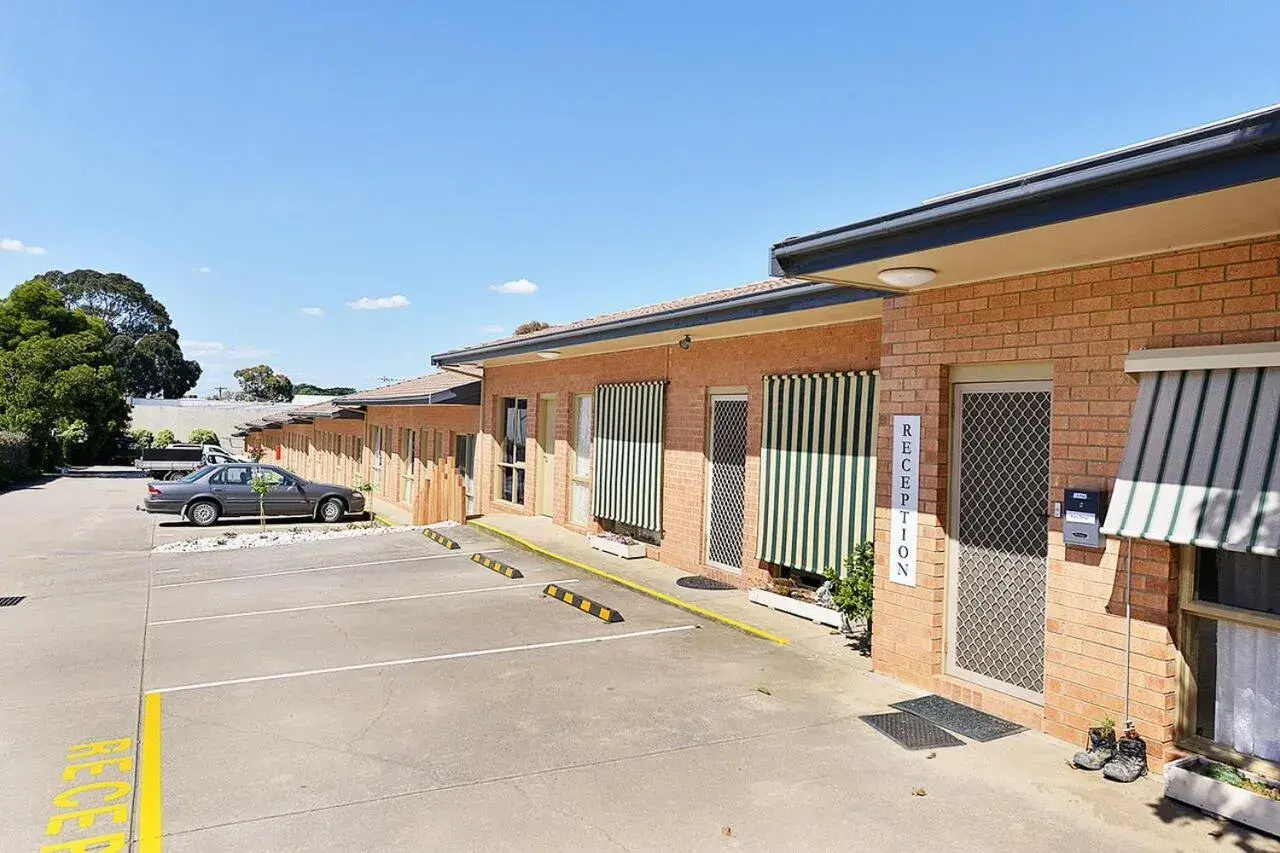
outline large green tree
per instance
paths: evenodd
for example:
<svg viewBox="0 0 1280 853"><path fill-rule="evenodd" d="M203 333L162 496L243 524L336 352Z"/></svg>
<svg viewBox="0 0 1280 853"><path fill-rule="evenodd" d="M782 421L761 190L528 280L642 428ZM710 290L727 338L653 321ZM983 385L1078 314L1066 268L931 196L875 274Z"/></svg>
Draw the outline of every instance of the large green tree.
<svg viewBox="0 0 1280 853"><path fill-rule="evenodd" d="M185 359L168 311L141 283L121 274L82 269L65 273L54 269L39 277L63 295L68 306L103 320L113 335L110 348L130 396L177 398L185 396L198 382L202 370L197 361Z"/></svg>
<svg viewBox="0 0 1280 853"><path fill-rule="evenodd" d="M355 393L357 389L353 387L339 386L323 387L308 383L300 383L294 386L294 396L303 395L328 396L334 397L350 395Z"/></svg>
<svg viewBox="0 0 1280 853"><path fill-rule="evenodd" d="M262 364L235 371L234 376L240 383L242 391L237 395L240 400L265 402L291 402L295 394L292 382L286 375L277 373L268 365Z"/></svg>
<svg viewBox="0 0 1280 853"><path fill-rule="evenodd" d="M45 281L34 279L16 287L6 298L0 300L0 429L16 430L29 436L34 463L46 467L64 462L91 462L113 449L130 417L123 384L109 348L111 333L102 319L68 308L62 295Z"/></svg>

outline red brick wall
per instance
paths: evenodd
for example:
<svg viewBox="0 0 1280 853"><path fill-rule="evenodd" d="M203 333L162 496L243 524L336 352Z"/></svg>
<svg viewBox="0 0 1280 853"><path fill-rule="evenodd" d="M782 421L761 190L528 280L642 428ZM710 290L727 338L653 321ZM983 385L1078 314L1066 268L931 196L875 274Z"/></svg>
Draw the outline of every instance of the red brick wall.
<svg viewBox="0 0 1280 853"><path fill-rule="evenodd" d="M402 500L402 476L406 466L405 449L401 447L403 429L418 430L419 457L414 493L420 494L423 480L432 477L435 465L434 444L438 432L444 457L452 455L454 436L459 433L477 434L480 421L480 407L455 405L391 406L367 406L364 426L365 458L363 468L365 478L372 483L372 450L371 427L384 428L383 450L384 456L380 486L373 494L411 513L414 509Z"/></svg>
<svg viewBox="0 0 1280 853"><path fill-rule="evenodd" d="M880 466L874 662L876 669L1079 743L1087 727L1105 717L1123 719L1124 673L1124 577L1121 543L1111 539L1104 553L1064 546L1058 520L1050 524L1044 709L946 676L943 672L951 365L1051 360L1053 384L1051 487L1055 501L1066 486L1110 489L1122 455L1138 383L1122 371L1126 353L1138 349L1280 340L1280 239L1270 238L923 292L886 300L881 378L881 456L889 458L891 418L896 414L920 414L922 430L918 588L887 583L889 466ZM1176 627L1178 579L1178 549L1160 544L1138 543L1133 548L1133 662L1131 713L1159 765L1174 737L1177 668Z"/></svg>
<svg viewBox="0 0 1280 853"><path fill-rule="evenodd" d="M762 410L762 378L767 375L801 372L875 369L879 363L880 321L869 320L823 327L707 341L695 341L689 352L670 346L501 367L488 367L485 377L484 432L479 442L477 468L482 512L532 512L537 503L538 394L556 394L554 521L567 525L570 511L571 413L574 393L590 393L601 383L668 379L663 505L664 534L661 547L648 549L651 556L687 571L703 573L744 587L761 585L769 579L769 571L755 559ZM744 572L740 575L715 569L704 564L705 479L708 401L710 391L732 388L749 394L744 533ZM521 396L529 398L529 443L524 506L514 506L495 499L496 431L501 397Z"/></svg>

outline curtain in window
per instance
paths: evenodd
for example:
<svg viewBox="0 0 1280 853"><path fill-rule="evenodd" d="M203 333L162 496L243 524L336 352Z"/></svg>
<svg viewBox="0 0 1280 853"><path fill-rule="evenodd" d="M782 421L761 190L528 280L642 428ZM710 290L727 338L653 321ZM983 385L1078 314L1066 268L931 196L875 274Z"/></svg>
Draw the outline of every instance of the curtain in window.
<svg viewBox="0 0 1280 853"><path fill-rule="evenodd" d="M1219 621L1217 628L1217 674L1214 740L1240 752L1273 761L1280 761L1280 632Z"/></svg>

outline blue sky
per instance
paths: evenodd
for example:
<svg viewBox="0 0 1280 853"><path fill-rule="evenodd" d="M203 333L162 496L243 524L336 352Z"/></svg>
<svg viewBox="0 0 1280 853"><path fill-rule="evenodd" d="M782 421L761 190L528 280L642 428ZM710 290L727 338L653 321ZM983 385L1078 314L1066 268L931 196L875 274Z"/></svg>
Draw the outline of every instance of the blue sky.
<svg viewBox="0 0 1280 853"><path fill-rule="evenodd" d="M906 206L924 198L1279 102L1280 64L1275 61L1280 4L1263 0L1230 4L1161 2L1003 3L553 2L82 2L0 2L0 266L0 291L48 268L117 270L140 280L169 307L189 351L205 364L204 394L238 367L265 361L298 381L366 386L428 372L431 353L493 337L528 319L559 321L765 278L768 246L775 240ZM500 293L491 288L521 279L538 285L535 293ZM354 310L360 299L404 306Z"/></svg>

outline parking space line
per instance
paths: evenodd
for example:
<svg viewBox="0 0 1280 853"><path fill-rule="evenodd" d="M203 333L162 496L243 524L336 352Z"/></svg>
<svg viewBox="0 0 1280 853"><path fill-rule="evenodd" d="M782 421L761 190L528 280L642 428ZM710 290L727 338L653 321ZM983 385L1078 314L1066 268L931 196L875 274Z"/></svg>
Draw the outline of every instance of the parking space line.
<svg viewBox="0 0 1280 853"><path fill-rule="evenodd" d="M160 589L200 585L252 579L285 576L335 570L430 560L465 557L469 557L473 553L487 554L492 553L500 553L503 549L489 549L483 551L419 556L414 557L298 569L247 575L242 575L153 585L152 589Z"/></svg>
<svg viewBox="0 0 1280 853"><path fill-rule="evenodd" d="M298 678L337 673L479 657L611 641L662 635L693 630L698 626L684 625L617 634L588 637L532 644L440 654L436 655L274 674L159 688L148 692L148 696L236 685Z"/></svg>
<svg viewBox="0 0 1280 853"><path fill-rule="evenodd" d="M456 596L521 589L542 586L542 582L474 588L370 599L262 610L153 621L149 623L150 627L258 616L376 604ZM578 582L577 578L554 582L561 585Z"/></svg>
<svg viewBox="0 0 1280 853"><path fill-rule="evenodd" d="M138 853L160 853L162 841L161 734L162 695L158 694L147 694L145 698L141 750L139 789L139 816Z"/></svg>

